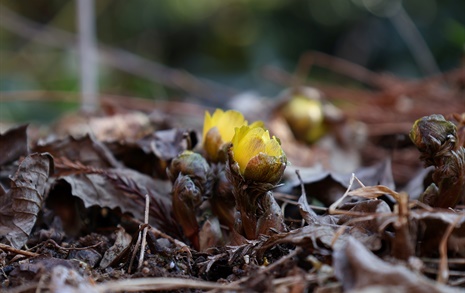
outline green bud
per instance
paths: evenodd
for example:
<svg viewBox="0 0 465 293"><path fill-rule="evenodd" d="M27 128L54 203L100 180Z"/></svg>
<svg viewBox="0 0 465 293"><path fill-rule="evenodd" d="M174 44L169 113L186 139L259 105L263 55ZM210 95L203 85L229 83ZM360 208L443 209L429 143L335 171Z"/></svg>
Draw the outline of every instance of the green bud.
<svg viewBox="0 0 465 293"><path fill-rule="evenodd" d="M411 130L409 135L412 141L422 154L421 158L425 161L428 166L434 164L434 159L457 148L458 144L457 139L457 133L456 126L451 122L446 120L442 115L434 114L435 115L426 116L416 120Z"/></svg>
<svg viewBox="0 0 465 293"><path fill-rule="evenodd" d="M173 183L177 179L179 174L185 175L190 177L197 187L201 189L202 192L205 191L208 182L209 176L209 166L207 162L200 154L189 151L185 151L172 160L171 164L167 172L170 179Z"/></svg>

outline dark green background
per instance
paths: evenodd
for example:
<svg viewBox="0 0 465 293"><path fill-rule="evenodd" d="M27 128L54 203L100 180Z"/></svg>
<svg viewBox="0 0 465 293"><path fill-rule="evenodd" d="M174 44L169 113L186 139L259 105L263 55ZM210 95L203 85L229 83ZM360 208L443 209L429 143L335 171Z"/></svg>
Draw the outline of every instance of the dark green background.
<svg viewBox="0 0 465 293"><path fill-rule="evenodd" d="M247 1L193 0L96 0L96 21L98 41L108 46L122 49L163 65L188 72L199 78L205 78L236 89L240 92L250 90L269 96L275 96L282 88L263 77L261 71L264 66L272 65L291 72L295 70L300 56L306 51L315 50L343 58L378 72L386 72L406 78L420 78L426 75L415 61L408 47L386 14L393 1L373 0L310 0L306 1L252 0ZM2 120L21 119L31 111L38 108L37 104L14 102L4 98L7 91L50 91L79 92L78 62L76 55L69 50L45 45L15 34L0 26L0 93L3 97L0 112ZM465 36L465 1L407 0L402 2L407 13L423 37L440 70L445 71L459 67L464 56ZM113 68L99 66L99 85L101 93L157 99L189 99L208 104L204 97L176 89ZM12 1L0 1L1 5L35 22L76 34L76 1L16 0ZM340 76L322 68L310 71L308 78L328 82L341 82ZM217 104L221 104L228 99L227 95L218 94ZM50 111L54 113L64 108L74 107L68 104L60 106L56 106ZM39 115L41 119L47 119L50 115Z"/></svg>

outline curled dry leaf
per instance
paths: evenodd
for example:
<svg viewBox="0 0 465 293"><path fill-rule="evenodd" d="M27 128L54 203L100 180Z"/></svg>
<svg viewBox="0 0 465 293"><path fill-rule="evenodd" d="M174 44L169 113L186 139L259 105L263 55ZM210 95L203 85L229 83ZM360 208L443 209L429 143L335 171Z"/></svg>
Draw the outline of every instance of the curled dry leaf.
<svg viewBox="0 0 465 293"><path fill-rule="evenodd" d="M27 156L20 164L18 169L11 182L11 187L7 193L0 197L0 235L4 235L0 239L1 242L6 243L16 248L21 248L26 242L37 219L38 214L41 209L44 198L44 193L47 180L53 168L53 159L50 154L46 153L40 154L36 153Z"/></svg>
<svg viewBox="0 0 465 293"><path fill-rule="evenodd" d="M116 239L115 242L112 247L109 248L105 253L100 263L100 268L106 268L131 244L132 238L122 227L120 227L115 231L116 235Z"/></svg>

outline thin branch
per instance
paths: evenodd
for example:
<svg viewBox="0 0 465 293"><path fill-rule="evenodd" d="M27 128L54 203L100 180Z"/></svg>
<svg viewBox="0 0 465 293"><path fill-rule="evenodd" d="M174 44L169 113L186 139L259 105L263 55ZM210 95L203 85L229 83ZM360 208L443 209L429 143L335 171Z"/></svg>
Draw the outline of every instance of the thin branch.
<svg viewBox="0 0 465 293"><path fill-rule="evenodd" d="M435 59L424 39L414 23L410 17L407 13L401 4L396 13L388 18L392 23L406 44L412 55L417 64L425 75L435 75L441 72L440 71Z"/></svg>
<svg viewBox="0 0 465 293"><path fill-rule="evenodd" d="M444 284L448 282L449 276L448 260L447 251L447 243L450 236L452 232L456 226L463 217L457 217L447 228L440 242L439 247L440 259L437 278L437 281Z"/></svg>
<svg viewBox="0 0 465 293"><path fill-rule="evenodd" d="M39 254L23 250L17 249L8 245L7 245L0 243L0 249L6 251L12 252L13 253L22 255L30 257L35 257L41 255Z"/></svg>
<svg viewBox="0 0 465 293"><path fill-rule="evenodd" d="M146 225L146 226L143 230L142 239L140 256L139 259L138 268L139 270L142 266L145 252L146 240L147 233L148 229L149 213L150 203L150 199L148 194L146 194L145 197L145 203L146 203L145 207L145 211L144 222Z"/></svg>

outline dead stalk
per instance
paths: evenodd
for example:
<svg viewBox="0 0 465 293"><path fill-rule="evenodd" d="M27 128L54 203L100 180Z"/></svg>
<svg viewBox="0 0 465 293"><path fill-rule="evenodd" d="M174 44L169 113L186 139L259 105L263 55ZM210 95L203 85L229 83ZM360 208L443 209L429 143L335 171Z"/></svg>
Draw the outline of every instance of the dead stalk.
<svg viewBox="0 0 465 293"><path fill-rule="evenodd" d="M8 245L2 244L0 242L0 249L3 250L18 254L30 257L35 257L41 255L36 253L28 251L17 249Z"/></svg>
<svg viewBox="0 0 465 293"><path fill-rule="evenodd" d="M453 230L457 224L463 217L457 217L447 228L440 242L439 249L440 257L439 270L437 278L437 281L444 284L447 283L449 276L448 260L447 253L447 243L450 236Z"/></svg>
<svg viewBox="0 0 465 293"><path fill-rule="evenodd" d="M139 269L140 269L143 263L144 255L145 253L146 239L148 228L149 213L150 201L149 196L150 195L146 194L145 199L146 199L144 223L146 224L146 226L143 231L142 238L141 250L139 259L138 268Z"/></svg>

